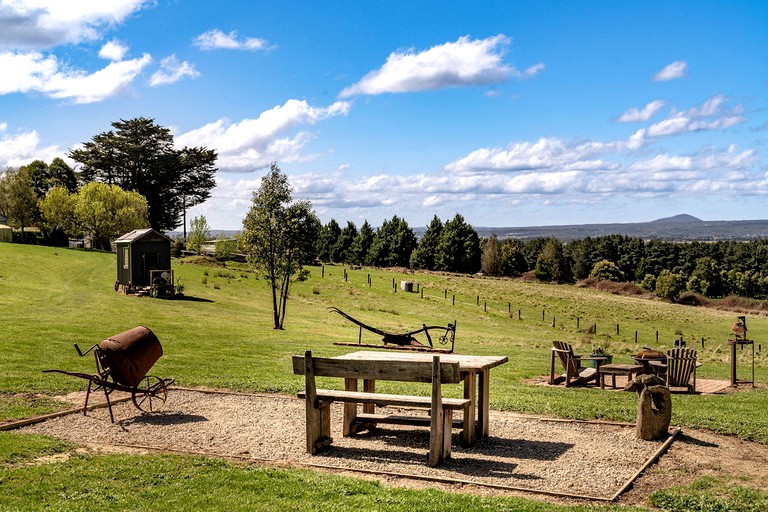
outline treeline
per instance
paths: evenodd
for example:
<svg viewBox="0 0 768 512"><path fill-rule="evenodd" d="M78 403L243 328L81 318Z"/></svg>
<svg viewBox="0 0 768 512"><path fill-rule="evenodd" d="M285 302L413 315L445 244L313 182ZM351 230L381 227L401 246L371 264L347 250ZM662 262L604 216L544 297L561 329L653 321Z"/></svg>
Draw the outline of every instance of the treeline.
<svg viewBox="0 0 768 512"><path fill-rule="evenodd" d="M768 299L768 240L703 242L682 243L617 235L593 237L562 243L555 238L519 239L499 239L495 235L481 239L473 227L458 213L453 219L444 222L435 216L419 240L405 220L395 216L375 231L366 220L359 230L349 221L343 229L334 219L319 228L314 257L320 261L386 267L395 266L417 269L467 273L481 272L494 276L519 276L527 274L545 282L572 283L589 278L621 282L631 282L666 299L675 300L686 290L712 299L731 295L759 299Z"/></svg>

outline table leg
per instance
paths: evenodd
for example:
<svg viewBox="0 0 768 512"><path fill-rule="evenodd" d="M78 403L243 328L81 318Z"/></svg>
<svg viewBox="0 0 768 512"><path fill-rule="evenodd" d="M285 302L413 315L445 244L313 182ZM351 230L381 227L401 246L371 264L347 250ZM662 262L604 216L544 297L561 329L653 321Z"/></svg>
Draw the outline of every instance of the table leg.
<svg viewBox="0 0 768 512"><path fill-rule="evenodd" d="M466 373L464 377L464 398L471 400L462 426L464 426L462 439L465 446L470 446L474 444L476 440L476 419L477 415L476 410L477 406L476 389L476 372L472 371Z"/></svg>
<svg viewBox="0 0 768 512"><path fill-rule="evenodd" d="M363 392L375 393L375 380L369 379L363 379ZM363 404L363 413L373 414L375 411L375 404Z"/></svg>
<svg viewBox="0 0 768 512"><path fill-rule="evenodd" d="M489 370L478 373L478 427L481 437L489 437L489 378L490 374Z"/></svg>
<svg viewBox="0 0 768 512"><path fill-rule="evenodd" d="M348 437L355 432L352 431L352 426L357 416L357 403L346 403L345 401L343 408L343 423L342 428L344 437ZM358 388L358 381L354 378L345 378L345 390L356 392Z"/></svg>

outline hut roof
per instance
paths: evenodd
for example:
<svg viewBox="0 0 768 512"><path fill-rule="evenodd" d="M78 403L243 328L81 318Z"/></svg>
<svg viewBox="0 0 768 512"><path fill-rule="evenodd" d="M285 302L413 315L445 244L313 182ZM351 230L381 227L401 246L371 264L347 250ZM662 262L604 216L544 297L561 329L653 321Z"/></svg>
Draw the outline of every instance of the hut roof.
<svg viewBox="0 0 768 512"><path fill-rule="evenodd" d="M114 243L123 242L134 242L142 239L155 240L162 239L171 242L170 238L152 228L146 228L144 229L138 229L125 234L118 238Z"/></svg>

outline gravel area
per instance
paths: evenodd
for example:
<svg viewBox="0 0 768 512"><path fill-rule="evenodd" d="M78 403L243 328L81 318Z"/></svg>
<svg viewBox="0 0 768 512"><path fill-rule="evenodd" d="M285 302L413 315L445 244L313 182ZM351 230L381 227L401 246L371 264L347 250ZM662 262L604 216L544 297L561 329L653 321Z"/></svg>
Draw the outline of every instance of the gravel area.
<svg viewBox="0 0 768 512"><path fill-rule="evenodd" d="M455 429L451 460L436 468L426 466L428 429L404 426L384 426L348 439L341 436L341 406L334 404L331 415L333 446L315 457L305 453L304 402L293 397L273 395L227 394L171 389L164 410L153 414L141 414L130 401L113 406L116 422L111 424L107 409L95 409L87 415L73 414L22 428L22 432L46 434L71 441L116 446L139 446L157 449L240 457L298 466L310 464L383 473L394 473L469 481L495 486L598 497L612 497L663 443L635 440L634 428L591 423L553 422L500 411L490 411L490 438L480 439L474 447L464 448L459 445L459 431Z"/></svg>

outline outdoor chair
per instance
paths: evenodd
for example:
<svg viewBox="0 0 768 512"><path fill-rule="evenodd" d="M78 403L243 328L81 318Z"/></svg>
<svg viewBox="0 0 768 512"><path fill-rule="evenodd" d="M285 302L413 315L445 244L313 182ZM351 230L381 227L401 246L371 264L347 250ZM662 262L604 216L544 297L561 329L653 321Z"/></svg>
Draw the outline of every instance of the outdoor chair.
<svg viewBox="0 0 768 512"><path fill-rule="evenodd" d="M585 385L590 381L596 380L598 375L598 369L590 367L581 367L582 361L587 360L602 361L603 358L582 357L584 356L574 354L572 346L566 342L558 341L553 341L553 346L551 350L550 380L549 383L553 385L565 381L566 387L581 385ZM565 371L565 373L555 378L555 362L558 357Z"/></svg>
<svg viewBox="0 0 768 512"><path fill-rule="evenodd" d="M667 351L667 364L665 380L668 388L683 388L690 393L695 393L696 383L697 353L695 350L683 348L674 348Z"/></svg>

